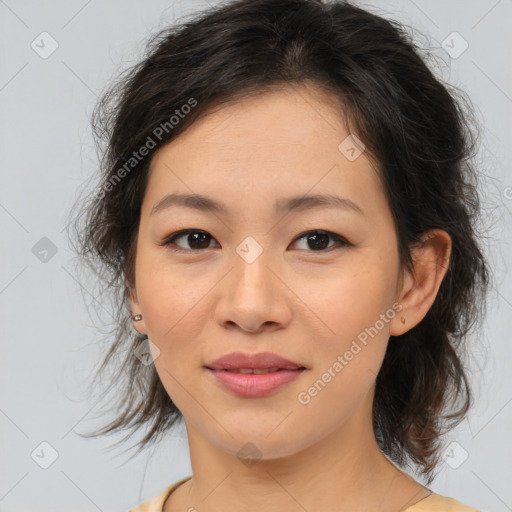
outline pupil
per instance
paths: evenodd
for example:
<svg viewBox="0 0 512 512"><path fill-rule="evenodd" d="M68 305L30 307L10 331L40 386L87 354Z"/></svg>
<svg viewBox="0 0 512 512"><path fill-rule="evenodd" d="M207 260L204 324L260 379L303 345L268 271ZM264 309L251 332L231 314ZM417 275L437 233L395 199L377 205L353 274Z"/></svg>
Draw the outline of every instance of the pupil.
<svg viewBox="0 0 512 512"><path fill-rule="evenodd" d="M201 249L208 248L209 243L208 240L208 235L205 233L190 233L188 236L188 241L190 245L190 247L198 249Z"/></svg>
<svg viewBox="0 0 512 512"><path fill-rule="evenodd" d="M307 236L308 244L312 242L312 246L310 245L311 248L320 249L325 249L328 245L329 235L324 233L318 233L320 234L315 234Z"/></svg>

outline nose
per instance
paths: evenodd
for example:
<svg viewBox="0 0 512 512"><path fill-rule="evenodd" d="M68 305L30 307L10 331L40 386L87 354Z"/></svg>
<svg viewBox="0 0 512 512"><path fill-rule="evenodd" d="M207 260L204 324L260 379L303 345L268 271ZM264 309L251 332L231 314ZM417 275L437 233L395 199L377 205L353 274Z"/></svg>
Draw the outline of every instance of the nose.
<svg viewBox="0 0 512 512"><path fill-rule="evenodd" d="M279 264L270 260L265 251L253 260L244 258L237 253L231 258L231 270L220 285L218 298L214 311L214 318L219 325L226 329L242 331L252 333L273 331L285 328L292 318L291 299L293 295L287 287L279 271Z"/></svg>

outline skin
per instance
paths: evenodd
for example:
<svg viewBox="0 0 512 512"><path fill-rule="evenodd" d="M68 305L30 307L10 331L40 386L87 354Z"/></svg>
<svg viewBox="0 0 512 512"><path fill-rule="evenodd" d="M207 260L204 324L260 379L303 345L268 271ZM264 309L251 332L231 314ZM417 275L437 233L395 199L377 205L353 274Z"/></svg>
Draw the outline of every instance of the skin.
<svg viewBox="0 0 512 512"><path fill-rule="evenodd" d="M174 491L164 505L165 512L189 510L254 512L335 510L400 512L429 495L429 491L397 467L379 450L372 427L372 406L376 379L391 335L401 335L419 323L433 303L448 265L452 242L446 231L434 230L425 234L425 244L414 249L414 274L400 269L393 219L376 172L365 152L351 162L337 147L349 135L331 98L311 84L272 90L225 105L196 121L190 128L154 155L141 212L136 259L136 284L131 297L132 313L144 315L133 327L147 336L160 352L153 350L155 368L168 394L184 415L189 441L193 478ZM273 352L307 367L301 376L268 397L243 398L224 390L202 366L232 351ZM306 406L296 396L314 384L366 327L372 326L396 302L403 307ZM321 208L276 215L273 210L275 199L314 193L347 197L362 208L364 215L348 209ZM228 205L230 216L173 206L150 216L152 207L167 193L204 194ZM186 235L174 241L181 254L158 244L181 229L195 229L209 233L203 249L192 248ZM342 246L329 237L327 249L316 249L302 234L316 229L336 233L354 245ZM250 265L235 250L248 235L255 239L264 252ZM254 443L261 455L257 463L248 467L236 455L247 442Z"/></svg>

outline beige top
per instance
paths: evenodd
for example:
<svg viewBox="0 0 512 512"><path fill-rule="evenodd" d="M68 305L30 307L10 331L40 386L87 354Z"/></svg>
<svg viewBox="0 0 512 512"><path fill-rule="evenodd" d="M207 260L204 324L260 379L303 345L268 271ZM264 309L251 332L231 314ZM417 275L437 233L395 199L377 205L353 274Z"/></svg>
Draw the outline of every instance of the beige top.
<svg viewBox="0 0 512 512"><path fill-rule="evenodd" d="M481 512L476 509L468 506L452 498L447 497L434 493L430 495L404 510L403 512ZM169 496L177 487L192 478L189 476L167 487L163 492L151 499L142 503L128 512L163 512L164 503Z"/></svg>

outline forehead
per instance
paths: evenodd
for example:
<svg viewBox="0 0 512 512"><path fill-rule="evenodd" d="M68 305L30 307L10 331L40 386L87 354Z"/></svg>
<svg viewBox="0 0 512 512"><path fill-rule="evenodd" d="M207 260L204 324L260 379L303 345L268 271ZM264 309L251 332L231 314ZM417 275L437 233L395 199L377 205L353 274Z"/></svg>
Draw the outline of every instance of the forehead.
<svg viewBox="0 0 512 512"><path fill-rule="evenodd" d="M341 103L337 97L310 85L304 85L269 90L209 109L183 133L162 148L153 156L146 194L154 200L165 193L177 191L232 198L233 193L243 193L248 200L263 200L270 195L286 196L311 193L339 192L346 197L349 193L360 200L379 192L380 186L377 173L363 150L356 158L347 158L346 149L355 141L344 125Z"/></svg>
<svg viewBox="0 0 512 512"><path fill-rule="evenodd" d="M289 145L307 148L310 155L315 145L319 151L326 148L328 144L334 142L342 135L348 133L342 122L341 102L337 96L328 93L316 86L306 83L302 85L269 87L263 91L253 93L239 97L228 102L208 107L190 127L167 146L175 148L172 152L176 155L193 147L208 150L209 145L226 152L233 150L245 156L250 152L256 157L263 159L265 155L265 148L271 149L276 147L280 153L271 156L278 157ZM328 134L332 135L322 149L318 142ZM336 153L339 149L331 144L330 151ZM257 148L259 153L253 153Z"/></svg>

